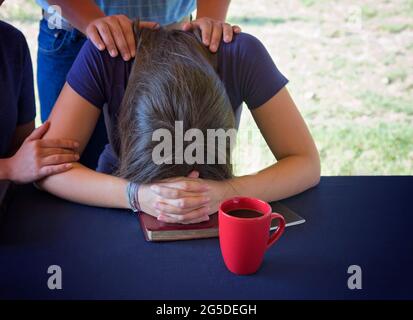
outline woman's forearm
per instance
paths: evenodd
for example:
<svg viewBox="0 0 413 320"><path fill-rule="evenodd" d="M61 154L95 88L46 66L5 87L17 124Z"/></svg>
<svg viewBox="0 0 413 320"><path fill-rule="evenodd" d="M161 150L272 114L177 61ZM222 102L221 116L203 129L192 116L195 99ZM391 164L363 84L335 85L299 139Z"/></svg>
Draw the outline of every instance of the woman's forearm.
<svg viewBox="0 0 413 320"><path fill-rule="evenodd" d="M76 162L73 169L66 172L45 178L37 183L39 187L57 196L71 201L93 206L116 208L129 208L126 192L127 181L120 178L105 174L96 172L81 165Z"/></svg>
<svg viewBox="0 0 413 320"><path fill-rule="evenodd" d="M289 156L279 161L275 164L255 174L237 177L230 181L233 188L229 192L231 196L241 196L256 197L268 202L282 199L302 192L318 184L320 177L320 166L318 156L311 157L297 156Z"/></svg>
<svg viewBox="0 0 413 320"><path fill-rule="evenodd" d="M225 21L228 9L230 2L230 0L198 0L197 3L197 19L204 17L208 17L217 20L221 21Z"/></svg>

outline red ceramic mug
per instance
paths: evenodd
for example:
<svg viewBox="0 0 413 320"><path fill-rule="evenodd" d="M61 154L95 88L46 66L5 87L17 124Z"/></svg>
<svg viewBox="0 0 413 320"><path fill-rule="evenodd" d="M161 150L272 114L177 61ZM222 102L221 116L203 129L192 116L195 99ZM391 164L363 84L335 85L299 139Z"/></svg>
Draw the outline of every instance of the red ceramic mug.
<svg viewBox="0 0 413 320"><path fill-rule="evenodd" d="M285 220L279 213L272 213L272 209L269 204L259 199L246 197L236 197L225 201L220 205L219 212L219 237L221 250L225 264L230 271L236 274L243 275L255 273L259 268L263 260L264 255L267 249L277 241L283 233L285 228ZM234 210L251 210L257 214L252 217L244 217L234 214ZM270 228L272 219L279 219L279 228L270 236Z"/></svg>

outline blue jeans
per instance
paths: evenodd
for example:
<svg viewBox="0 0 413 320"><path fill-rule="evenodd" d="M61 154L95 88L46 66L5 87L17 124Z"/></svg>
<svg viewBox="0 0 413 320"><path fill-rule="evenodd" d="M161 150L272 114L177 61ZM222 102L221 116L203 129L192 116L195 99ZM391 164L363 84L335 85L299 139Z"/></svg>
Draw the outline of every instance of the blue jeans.
<svg viewBox="0 0 413 320"><path fill-rule="evenodd" d="M40 23L38 41L37 72L37 81L39 94L41 118L43 122L48 119L50 113L65 83L67 74L76 58L86 39L78 30L69 31L54 29L49 29L46 19L42 19ZM80 162L89 167L94 169L97 165L98 158L108 140L102 112L94 132L88 144L81 157Z"/></svg>

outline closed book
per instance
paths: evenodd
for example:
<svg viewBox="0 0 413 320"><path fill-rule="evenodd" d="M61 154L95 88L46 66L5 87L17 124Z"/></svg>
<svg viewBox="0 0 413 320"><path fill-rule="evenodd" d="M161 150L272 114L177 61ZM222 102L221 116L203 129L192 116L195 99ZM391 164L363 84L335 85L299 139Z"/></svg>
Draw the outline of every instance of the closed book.
<svg viewBox="0 0 413 320"><path fill-rule="evenodd" d="M211 215L209 221L193 224L171 224L159 221L154 217L141 211L138 215L141 228L147 241L166 241L183 240L207 238L218 237L218 213ZM300 224L305 222L305 220L289 208L279 202L273 202L271 204L273 211L282 214L286 221L286 226L290 226ZM274 220L270 230L275 230L277 227L277 221Z"/></svg>
<svg viewBox="0 0 413 320"><path fill-rule="evenodd" d="M139 214L140 225L147 241L160 241L183 240L204 238L217 237L218 235L218 215L216 214L211 215L208 221L192 224L172 224L159 221L154 217L141 211Z"/></svg>

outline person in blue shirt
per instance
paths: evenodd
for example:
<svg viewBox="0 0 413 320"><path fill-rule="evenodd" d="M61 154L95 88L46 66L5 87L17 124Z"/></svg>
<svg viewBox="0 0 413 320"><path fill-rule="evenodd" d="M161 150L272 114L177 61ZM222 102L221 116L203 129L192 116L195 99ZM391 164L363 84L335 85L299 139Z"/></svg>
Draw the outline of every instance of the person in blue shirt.
<svg viewBox="0 0 413 320"><path fill-rule="evenodd" d="M36 117L32 67L29 50L25 39L22 33L12 26L0 20L0 153L0 180L11 180L18 183L28 183L52 174L64 172L72 168L72 162L79 160L77 149L78 143L68 139L41 139L50 127L50 122L46 122L36 130L34 121ZM0 0L0 5L4 2Z"/></svg>
<svg viewBox="0 0 413 320"><path fill-rule="evenodd" d="M66 76L86 39L89 38L99 50L108 50L111 56L116 57L119 53L125 61L135 57L135 41L133 36L131 19L138 18L142 21L148 21L142 26L151 27L157 24L187 30L198 28L202 31L204 45L208 46L212 52L216 52L222 36L226 42L232 41L233 32L240 32L239 27L224 23L230 0L135 0L131 1L123 0L37 0L43 9L43 18L40 23L38 46L38 57L37 78L42 122L47 119L66 80ZM91 141L82 156L82 163L90 167L95 167L98 156L107 142L105 127L101 117ZM50 5L58 6L64 19L59 16L59 12L54 12ZM190 21L190 15L197 8L196 20Z"/></svg>
<svg viewBox="0 0 413 320"><path fill-rule="evenodd" d="M84 45L67 77L67 81L57 101L50 119L53 125L46 138L70 138L79 141L81 152L90 138L99 117L103 113L110 139L99 159L99 164L96 171L77 163L67 172L43 179L37 183L42 188L65 199L90 205L106 207L140 209L166 223L193 223L208 220L224 199L235 196L247 196L259 198L265 201L275 201L301 192L317 184L320 177L320 164L318 152L308 129L286 87L288 81L278 69L262 43L251 35L240 33L229 43L221 43L216 54L211 54L202 43L198 33L176 30L137 28L137 56L135 60L124 61L121 57L112 58L107 51L99 51L90 40ZM200 160L193 161L193 152L187 152L191 139L183 141L184 148L178 145L176 121L180 121L187 135L196 131L206 137L209 129L226 131L235 127L242 102L246 103L274 157L274 164L252 175L233 176L230 161L231 145L226 138L221 146L208 142L207 138L195 141ZM163 156L172 161L159 162L153 152L158 149L161 137L154 135L159 130L169 131L176 142L167 141ZM184 150L187 155L179 161L176 155ZM205 149L208 154L214 154L211 161L205 159ZM217 160L215 156L226 154L224 161Z"/></svg>

